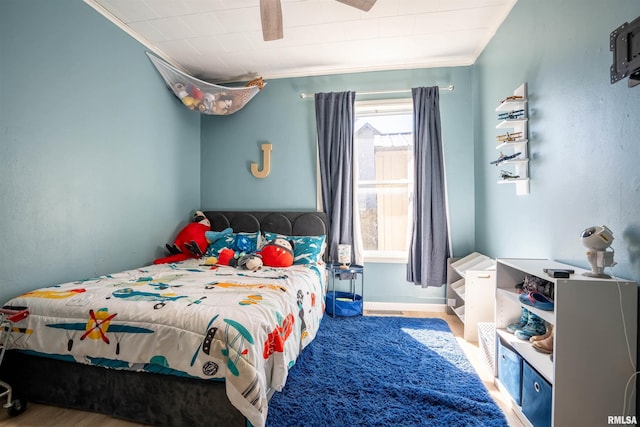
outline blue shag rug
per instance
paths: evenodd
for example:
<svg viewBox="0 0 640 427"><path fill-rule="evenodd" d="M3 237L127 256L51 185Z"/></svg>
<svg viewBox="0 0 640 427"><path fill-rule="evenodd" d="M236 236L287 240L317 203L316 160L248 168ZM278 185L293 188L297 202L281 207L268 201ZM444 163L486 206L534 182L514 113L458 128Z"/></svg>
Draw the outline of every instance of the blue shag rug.
<svg viewBox="0 0 640 427"><path fill-rule="evenodd" d="M303 352L291 369L283 391L275 393L270 400L267 427L310 426L487 426L508 427L505 416L492 399L483 383L477 375L444 320L428 318L372 317L364 316L334 318L325 316L315 339Z"/></svg>

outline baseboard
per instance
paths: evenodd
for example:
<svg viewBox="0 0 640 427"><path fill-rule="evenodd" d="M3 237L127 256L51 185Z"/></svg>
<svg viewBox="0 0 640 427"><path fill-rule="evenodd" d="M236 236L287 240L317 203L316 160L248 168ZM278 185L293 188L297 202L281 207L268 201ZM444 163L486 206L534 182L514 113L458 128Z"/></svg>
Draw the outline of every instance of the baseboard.
<svg viewBox="0 0 640 427"><path fill-rule="evenodd" d="M446 312L446 304L433 304L411 303L376 302L364 301L364 310L380 311L385 312L389 311L396 312L416 311L417 312Z"/></svg>

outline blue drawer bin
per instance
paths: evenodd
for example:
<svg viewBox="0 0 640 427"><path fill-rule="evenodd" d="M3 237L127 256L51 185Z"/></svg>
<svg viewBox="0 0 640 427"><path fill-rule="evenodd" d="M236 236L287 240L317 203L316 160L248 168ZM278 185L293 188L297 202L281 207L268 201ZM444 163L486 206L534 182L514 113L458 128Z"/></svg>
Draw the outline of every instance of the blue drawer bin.
<svg viewBox="0 0 640 427"><path fill-rule="evenodd" d="M521 405L521 391L523 362L521 356L513 350L505 345L502 340L499 342L498 355L498 377L500 381L507 390L517 404L517 405Z"/></svg>
<svg viewBox="0 0 640 427"><path fill-rule="evenodd" d="M522 411L534 427L551 427L552 405L552 386L534 369L529 364L525 362L523 367L522 390Z"/></svg>
<svg viewBox="0 0 640 427"><path fill-rule="evenodd" d="M326 300L326 311L328 315L345 316L352 316L361 315L363 312L363 304L362 297L363 296L349 292L332 291L327 293ZM335 314L334 311L334 301L335 303Z"/></svg>

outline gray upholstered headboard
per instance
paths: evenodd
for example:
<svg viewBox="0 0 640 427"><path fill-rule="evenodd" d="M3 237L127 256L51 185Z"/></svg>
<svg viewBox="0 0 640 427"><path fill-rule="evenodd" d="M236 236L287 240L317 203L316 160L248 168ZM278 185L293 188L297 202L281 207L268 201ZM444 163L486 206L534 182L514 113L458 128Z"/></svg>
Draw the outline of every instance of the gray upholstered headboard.
<svg viewBox="0 0 640 427"><path fill-rule="evenodd" d="M305 211L204 211L211 224L211 230L216 231L221 231L230 226L234 232L244 232L267 231L285 235L305 236L326 235L328 243L330 233L328 216L325 212ZM327 255L325 252L325 260Z"/></svg>

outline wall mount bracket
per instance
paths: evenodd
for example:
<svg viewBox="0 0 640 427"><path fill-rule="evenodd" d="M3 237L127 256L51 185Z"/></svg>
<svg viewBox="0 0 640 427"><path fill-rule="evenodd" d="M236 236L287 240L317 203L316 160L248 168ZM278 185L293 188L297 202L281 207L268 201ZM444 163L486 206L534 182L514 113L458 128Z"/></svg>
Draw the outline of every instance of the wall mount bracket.
<svg viewBox="0 0 640 427"><path fill-rule="evenodd" d="M610 69L611 85L629 76L628 86L633 87L640 84L640 16L630 23L626 22L610 33L610 51L613 52L613 63Z"/></svg>

